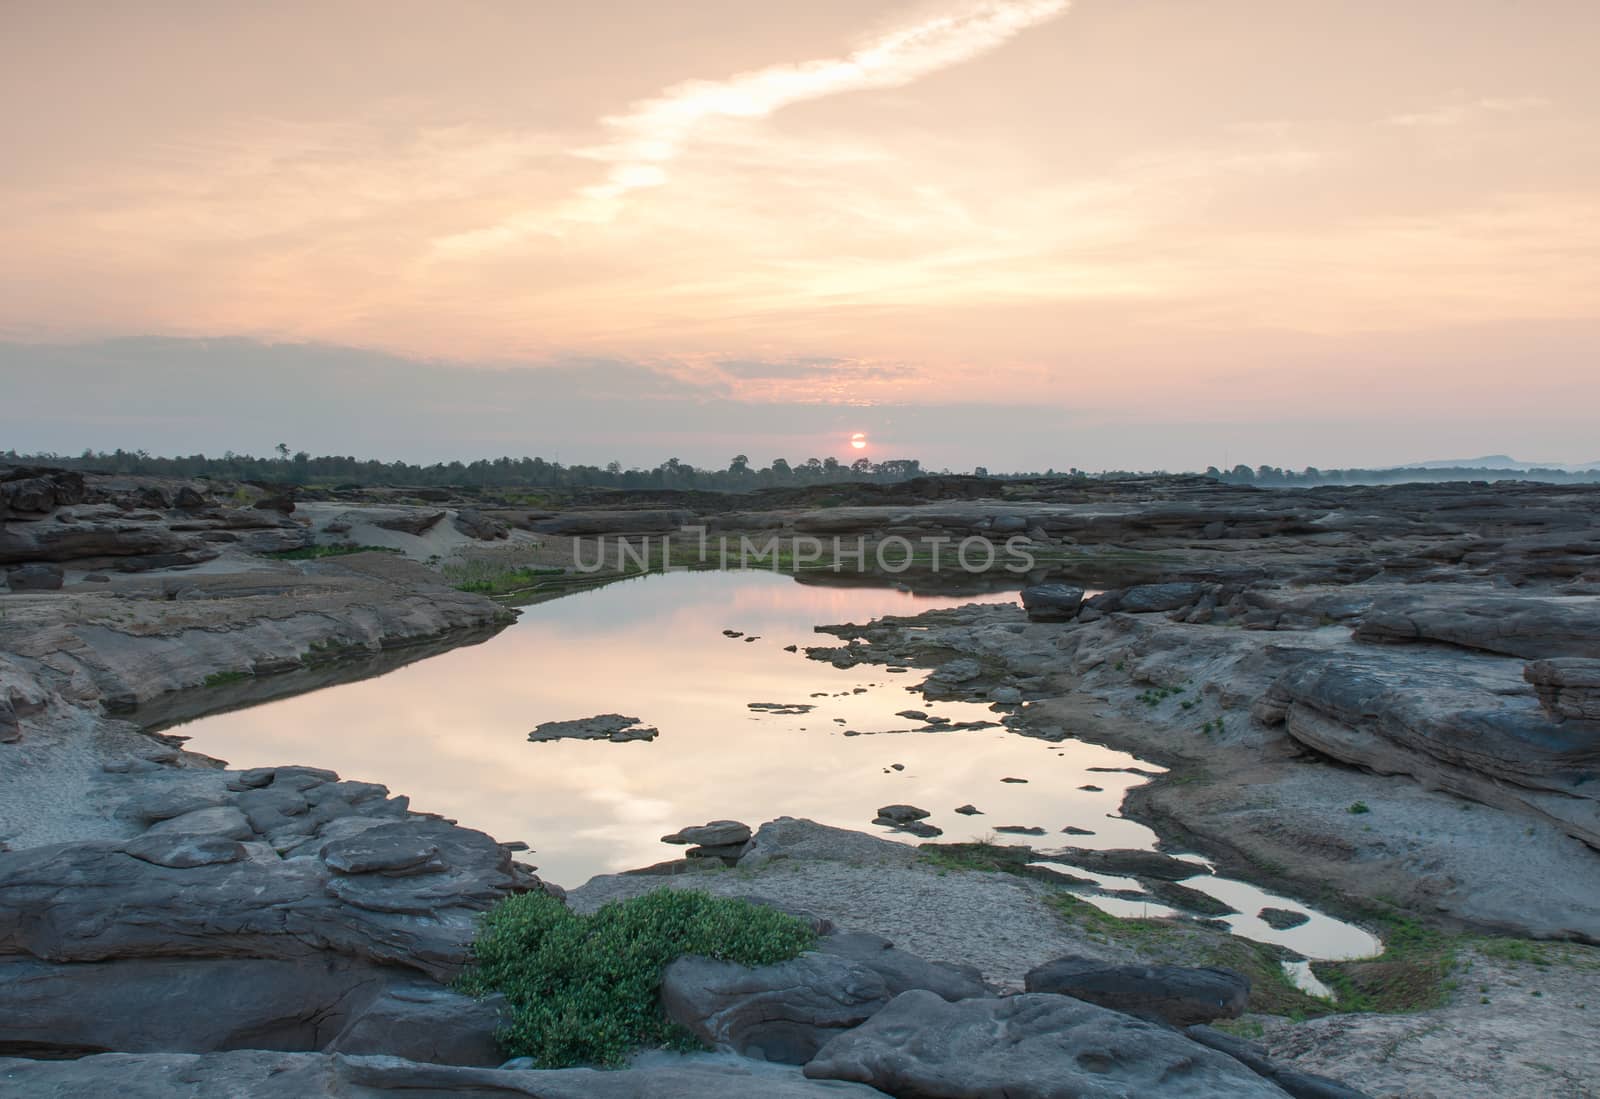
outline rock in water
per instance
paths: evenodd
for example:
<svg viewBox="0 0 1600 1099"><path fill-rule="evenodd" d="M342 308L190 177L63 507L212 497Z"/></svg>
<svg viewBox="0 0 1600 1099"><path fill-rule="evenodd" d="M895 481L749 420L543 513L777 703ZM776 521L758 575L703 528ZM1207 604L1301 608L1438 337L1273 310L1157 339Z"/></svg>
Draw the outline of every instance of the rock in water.
<svg viewBox="0 0 1600 1099"><path fill-rule="evenodd" d="M1179 1027L1241 1016L1248 1004L1250 991L1249 978L1232 970L1214 967L1192 968L1173 966L1109 965L1101 960L1071 956L1053 960L1028 972L1024 985L1029 992L1062 994L1122 1012L1163 1021Z"/></svg>
<svg viewBox="0 0 1600 1099"><path fill-rule="evenodd" d="M1075 617L1083 601L1084 589L1060 583L1049 583L1027 587L1021 590L1021 602L1029 618L1034 621L1066 621Z"/></svg>
<svg viewBox="0 0 1600 1099"><path fill-rule="evenodd" d="M807 1077L861 1082L895 1096L1002 1096L1032 1099L1118 1099L1130 1096L1182 1096L1186 1099L1283 1099L1284 1092L1231 1057L1206 1048L1170 1029L1065 996L1035 994L947 1002L931 992L915 990L901 994L864 1024L829 1041L803 1069Z"/></svg>
<svg viewBox="0 0 1600 1099"><path fill-rule="evenodd" d="M1285 930L1301 926L1309 922L1310 918L1308 914L1299 911L1273 907L1261 908L1258 914L1260 919L1274 929Z"/></svg>
<svg viewBox="0 0 1600 1099"><path fill-rule="evenodd" d="M608 740L617 743L641 740L653 740L660 732L655 728L642 725L639 718L610 713L582 719L541 723L528 736L529 742L542 742L566 739Z"/></svg>
<svg viewBox="0 0 1600 1099"><path fill-rule="evenodd" d="M895 823L906 823L912 821L924 819L931 815L929 811L914 806L903 804L895 804L882 807L877 811L877 817Z"/></svg>

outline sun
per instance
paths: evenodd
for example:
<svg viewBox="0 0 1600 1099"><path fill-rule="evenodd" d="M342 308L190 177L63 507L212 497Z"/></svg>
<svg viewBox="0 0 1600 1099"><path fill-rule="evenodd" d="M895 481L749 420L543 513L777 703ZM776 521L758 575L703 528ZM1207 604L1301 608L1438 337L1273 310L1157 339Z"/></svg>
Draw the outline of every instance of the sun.
<svg viewBox="0 0 1600 1099"><path fill-rule="evenodd" d="M852 435L850 439L850 446L854 449L860 450L866 448L867 444L867 439L865 433L857 432Z"/></svg>

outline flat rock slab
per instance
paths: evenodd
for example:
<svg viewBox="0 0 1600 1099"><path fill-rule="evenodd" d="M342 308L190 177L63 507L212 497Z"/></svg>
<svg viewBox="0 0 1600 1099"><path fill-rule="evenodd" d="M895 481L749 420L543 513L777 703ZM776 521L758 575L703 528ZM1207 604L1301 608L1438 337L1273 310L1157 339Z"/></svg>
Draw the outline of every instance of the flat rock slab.
<svg viewBox="0 0 1600 1099"><path fill-rule="evenodd" d="M528 736L529 742L543 742L567 739L606 740L617 743L641 740L653 740L660 732L655 728L642 725L639 718L612 713L581 719L540 723Z"/></svg>
<svg viewBox="0 0 1600 1099"><path fill-rule="evenodd" d="M1101 960L1082 957L1064 957L1035 968L1026 975L1025 986L1028 992L1066 995L1118 1011L1159 1020L1180 1027L1239 1017L1247 1009L1251 985L1248 978L1234 971L1215 967L1193 968L1165 965L1109 965Z"/></svg>
<svg viewBox="0 0 1600 1099"><path fill-rule="evenodd" d="M661 838L661 842L678 845L719 846L744 844L752 838L752 831L748 825L738 821L718 820L699 826L687 827Z"/></svg>
<svg viewBox="0 0 1600 1099"><path fill-rule="evenodd" d="M898 1097L1004 1097L1008 1099L1162 1099L1283 1099L1284 1091L1225 1054L1208 1049L1173 1030L1065 996L1034 994L947 1002L929 991L904 992L866 1023L831 1040L803 1069L808 1078L861 1082Z"/></svg>
<svg viewBox="0 0 1600 1099"><path fill-rule="evenodd" d="M481 1099L524 1096L539 1099L801 1099L882 1099L882 1093L859 1085L805 1079L793 1070L692 1065L612 1071L585 1069L547 1070L505 1070L423 1064L393 1057L245 1050L206 1054L104 1054L67 1061L34 1061L0 1057L0 1088L20 1099L75 1099L86 1096L116 1096L120 1099L213 1099L248 1096L252 1099L364 1099L463 1096Z"/></svg>

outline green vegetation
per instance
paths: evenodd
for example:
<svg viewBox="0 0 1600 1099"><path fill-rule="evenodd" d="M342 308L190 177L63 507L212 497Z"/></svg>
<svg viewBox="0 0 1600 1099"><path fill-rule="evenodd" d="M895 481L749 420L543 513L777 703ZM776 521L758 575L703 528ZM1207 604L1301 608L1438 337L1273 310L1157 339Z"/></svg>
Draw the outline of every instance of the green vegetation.
<svg viewBox="0 0 1600 1099"><path fill-rule="evenodd" d="M1334 991L1340 1011L1390 1013L1421 1011L1441 1005L1455 984L1449 978L1456 967L1458 940L1402 914L1380 917L1384 953L1373 960L1312 963L1313 973Z"/></svg>
<svg viewBox="0 0 1600 1099"><path fill-rule="evenodd" d="M1367 804L1361 801L1353 802L1348 808L1347 813L1354 815L1369 814L1371 810Z"/></svg>
<svg viewBox="0 0 1600 1099"><path fill-rule="evenodd" d="M348 555L367 552L399 554L404 551L390 547L370 545L333 544L302 547L290 550L269 552L262 556L282 560L305 560Z"/></svg>
<svg viewBox="0 0 1600 1099"><path fill-rule="evenodd" d="M662 969L677 957L694 954L754 966L789 960L813 944L815 934L804 921L742 899L718 898L687 890L663 889L629 900L607 904L591 916L579 915L545 893L530 893L507 898L483 917L473 948L473 962L459 984L472 995L502 992L509 1002L508 1019L496 1035L507 1057L530 1056L543 1069L590 1063L616 1065L636 1048L689 1040L660 1013L658 998Z"/></svg>
<svg viewBox="0 0 1600 1099"><path fill-rule="evenodd" d="M472 561L459 565L446 565L442 570L443 574L458 590L493 596L512 594L538 587L550 577L565 576L565 570L558 567L542 567L529 564L511 564L487 561Z"/></svg>
<svg viewBox="0 0 1600 1099"><path fill-rule="evenodd" d="M201 682L203 687L216 687L223 686L252 678L252 672L240 670L218 671L209 675Z"/></svg>

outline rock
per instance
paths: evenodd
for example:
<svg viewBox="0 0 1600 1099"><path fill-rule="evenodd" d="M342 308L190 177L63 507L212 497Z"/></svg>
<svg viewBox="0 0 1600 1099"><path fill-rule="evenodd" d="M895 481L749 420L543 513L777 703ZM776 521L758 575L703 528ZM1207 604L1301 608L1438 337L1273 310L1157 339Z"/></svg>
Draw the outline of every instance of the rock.
<svg viewBox="0 0 1600 1099"><path fill-rule="evenodd" d="M8 587L14 592L39 591L57 591L63 586L63 570L57 565L39 563L22 565L10 570L7 575Z"/></svg>
<svg viewBox="0 0 1600 1099"><path fill-rule="evenodd" d="M228 838L188 834L165 835L148 833L127 843L123 850L135 858L160 866L177 869L185 869L239 861L246 857L247 852L243 844Z"/></svg>
<svg viewBox="0 0 1600 1099"><path fill-rule="evenodd" d="M995 827L994 831L998 833L1020 835L1039 836L1047 833L1043 827L1033 826L1005 825Z"/></svg>
<svg viewBox="0 0 1600 1099"><path fill-rule="evenodd" d="M1048 858L1097 872L1129 877L1150 878L1168 881L1180 881L1211 873L1207 867L1156 852L1136 849L1106 849L1102 850L1068 847L1046 853Z"/></svg>
<svg viewBox="0 0 1600 1099"><path fill-rule="evenodd" d="M1526 665L1523 674L1525 680L1532 684L1546 713L1557 721L1572 720L1600 722L1600 659L1568 657L1535 661Z"/></svg>
<svg viewBox="0 0 1600 1099"><path fill-rule="evenodd" d="M642 725L639 718L610 713L583 719L540 723L528 736L529 742L542 742L566 739L608 740L617 743L653 739L660 734L656 728Z"/></svg>
<svg viewBox="0 0 1600 1099"><path fill-rule="evenodd" d="M235 840L254 840L257 834L243 813L233 806L217 806L181 814L154 824L146 832L146 836L198 835Z"/></svg>
<svg viewBox="0 0 1600 1099"><path fill-rule="evenodd" d="M1070 956L1051 961L1028 972L1025 978L1026 991L1066 995L1110 1009L1157 1020L1181 1027L1223 1018L1238 1018L1249 1004L1250 982L1243 974L1216 967L1192 968L1164 965L1110 965L1099 959Z"/></svg>
<svg viewBox="0 0 1600 1099"><path fill-rule="evenodd" d="M660 841L668 844L716 846L733 844L742 845L753 837L750 827L742 822L722 820L699 826L687 827L675 833L662 837Z"/></svg>
<svg viewBox="0 0 1600 1099"><path fill-rule="evenodd" d="M862 1025L834 1038L803 1068L807 1078L858 1081L895 1096L1030 1099L1113 1099L1136 1096L1182 1096L1188 1099L1281 1099L1284 1092L1227 1055L1206 1048L1167 1028L1063 996L1036 994L948 1002L925 990L904 992Z"/></svg>
<svg viewBox="0 0 1600 1099"><path fill-rule="evenodd" d="M958 814L971 816L974 815L983 815L982 811L970 804L966 804L953 810Z"/></svg>
<svg viewBox="0 0 1600 1099"><path fill-rule="evenodd" d="M1006 705L1011 705L1022 702L1023 697L1022 692L1015 687L1001 686L988 691L988 698L994 703Z"/></svg>
<svg viewBox="0 0 1600 1099"><path fill-rule="evenodd" d="M1279 930L1286 930L1301 926L1309 922L1310 916L1303 912L1273 907L1264 907L1258 913L1258 918L1273 928Z"/></svg>
<svg viewBox="0 0 1600 1099"><path fill-rule="evenodd" d="M605 534L674 533L687 524L695 521L695 512L679 509L674 510L606 510L574 511L533 521L528 526L535 532L572 536Z"/></svg>
<svg viewBox="0 0 1600 1099"><path fill-rule="evenodd" d="M1383 774L1407 774L1426 787L1503 808L1536 813L1592 846L1600 847L1600 787L1588 779L1600 765L1600 726L1584 720L1553 720L1532 696L1509 692L1485 658L1447 652L1419 653L1401 660L1369 653L1349 652L1305 660L1276 679L1265 694L1292 739L1324 755Z"/></svg>
<svg viewBox="0 0 1600 1099"><path fill-rule="evenodd" d="M1084 599L1084 589L1061 583L1048 583L1023 588L1020 594L1022 605L1029 618L1034 621L1068 621L1077 615Z"/></svg>
<svg viewBox="0 0 1600 1099"><path fill-rule="evenodd" d="M374 525L382 529L418 536L429 530L446 516L446 512L421 509L409 509L405 511L391 513L376 517L372 521Z"/></svg>
<svg viewBox="0 0 1600 1099"><path fill-rule="evenodd" d="M330 956L311 964L282 960L154 957L121 959L91 963L56 964L26 957L0 958L0 1049L34 1056L61 1057L115 1050L130 1052L176 1051L196 1053L239 1047L315 1050L323 1047L390 979L384 968Z"/></svg>
<svg viewBox="0 0 1600 1099"><path fill-rule="evenodd" d="M1178 582L1172 583L1138 585L1122 590L1117 609L1124 613L1146 613L1172 611L1187 607L1199 601L1209 588L1206 584Z"/></svg>
<svg viewBox="0 0 1600 1099"><path fill-rule="evenodd" d="M21 739L21 731L20 722L14 705L8 698L0 697L0 743L15 743Z"/></svg>
<svg viewBox="0 0 1600 1099"><path fill-rule="evenodd" d="M892 823L901 824L926 818L932 814L928 811L915 806L902 804L895 804L882 807L877 811L877 817L881 820L886 820Z"/></svg>
<svg viewBox="0 0 1600 1099"><path fill-rule="evenodd" d="M886 818L879 817L871 823L923 838L933 838L943 834L942 829L922 821L911 821L899 822Z"/></svg>
<svg viewBox="0 0 1600 1099"><path fill-rule="evenodd" d="M508 538L510 529L507 524L474 508L460 508L454 518L453 525L457 531L477 540L490 541Z"/></svg>
<svg viewBox="0 0 1600 1099"><path fill-rule="evenodd" d="M1454 600L1419 595L1417 603L1384 606L1368 614L1352 633L1356 641L1395 644L1431 641L1532 660L1559 657L1600 658L1600 602L1592 598L1546 599L1492 598Z"/></svg>
<svg viewBox="0 0 1600 1099"><path fill-rule="evenodd" d="M1285 1068L1272 1062L1264 1049L1252 1043L1202 1024L1186 1027L1184 1032L1194 1041L1235 1058L1256 1073L1274 1083L1295 1099L1371 1099L1366 1094L1334 1080Z"/></svg>
<svg viewBox="0 0 1600 1099"><path fill-rule="evenodd" d="M719 858L732 864L738 860L746 851L749 845L745 842L735 843L697 846L689 848L685 853L687 858Z"/></svg>
<svg viewBox="0 0 1600 1099"><path fill-rule="evenodd" d="M867 967L882 977L891 997L911 989L925 989L951 1001L989 994L982 975L975 967L927 960L895 947L891 940L869 933L836 931L819 939L815 948L817 952L845 958Z"/></svg>
<svg viewBox="0 0 1600 1099"><path fill-rule="evenodd" d="M335 873L343 875L378 873L394 876L407 876L420 873L437 873L447 869L437 845L424 836L418 836L402 824L377 827L327 844L321 848L320 857Z"/></svg>
<svg viewBox="0 0 1600 1099"><path fill-rule="evenodd" d="M805 818L781 817L764 824L757 830L746 853L739 860L740 867L754 869L784 858L834 860L868 863L886 862L904 864L915 860L918 854L903 844L865 833L823 825Z"/></svg>
<svg viewBox="0 0 1600 1099"><path fill-rule="evenodd" d="M1000 780L1002 783L1013 784L1026 784L1029 780L1017 777L1005 777Z"/></svg>
<svg viewBox="0 0 1600 1099"><path fill-rule="evenodd" d="M958 658L941 665L932 672L929 678L945 683L963 683L979 678L983 673L983 667L978 661L968 658Z"/></svg>
<svg viewBox="0 0 1600 1099"><path fill-rule="evenodd" d="M119 1099L330 1099L380 1099L431 1099L444 1096L483 1099L752 1099L883 1099L880 1092L857 1085L804 1079L795 1069L752 1062L744 1064L686 1064L619 1070L572 1069L558 1070L499 1069L417 1063L397 1058L247 1049L212 1053L99 1054L66 1061L35 1061L0 1057L0 1077L23 1096L83 1097L116 1095Z"/></svg>
<svg viewBox="0 0 1600 1099"><path fill-rule="evenodd" d="M417 981L391 984L359 1011L325 1048L331 1052L358 1055L381 1054L418 1062L487 1067L498 1065L502 1059L494 1035L505 999L497 995L478 1000L430 982Z"/></svg>
<svg viewBox="0 0 1600 1099"><path fill-rule="evenodd" d="M161 955L218 958L265 958L304 962L336 956L415 969L437 980L451 980L465 962L477 915L507 895L542 885L489 836L435 819L409 815L372 827L368 817L357 818L366 834L382 840L387 829L398 847L419 843L439 848L440 872L395 876L381 871L341 876L319 858L282 858L264 842L245 842L245 858L232 858L233 849L210 846L221 837L214 832L196 835L171 828L185 817L163 822L130 843L99 841L36 847L0 854L0 954L27 954L49 961L72 962ZM187 817L227 811L235 828L245 819L235 808L187 813ZM373 810L394 811L383 801Z"/></svg>
<svg viewBox="0 0 1600 1099"><path fill-rule="evenodd" d="M803 1065L835 1034L866 1021L892 998L882 977L867 967L840 956L808 952L790 961L752 969L734 963L695 956L678 958L663 970L660 999L667 1017L713 1047L729 1049L745 1057Z"/></svg>

